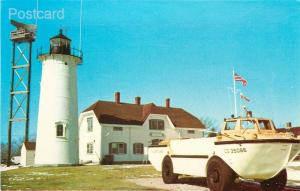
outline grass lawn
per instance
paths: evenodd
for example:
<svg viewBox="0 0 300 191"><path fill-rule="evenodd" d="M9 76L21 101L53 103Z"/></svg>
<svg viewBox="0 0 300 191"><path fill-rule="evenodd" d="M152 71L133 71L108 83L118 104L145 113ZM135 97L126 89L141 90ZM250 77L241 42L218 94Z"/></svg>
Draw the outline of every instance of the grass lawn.
<svg viewBox="0 0 300 191"><path fill-rule="evenodd" d="M130 182L126 181L126 179L135 178L160 177L160 173L154 170L154 168L149 165L140 166L124 165L118 165L100 166L95 166L57 167L39 167L23 168L1 172L1 190L14 189L29 189L40 190L44 189L61 190L72 190L76 189L85 190L154 190L151 188L142 187Z"/></svg>

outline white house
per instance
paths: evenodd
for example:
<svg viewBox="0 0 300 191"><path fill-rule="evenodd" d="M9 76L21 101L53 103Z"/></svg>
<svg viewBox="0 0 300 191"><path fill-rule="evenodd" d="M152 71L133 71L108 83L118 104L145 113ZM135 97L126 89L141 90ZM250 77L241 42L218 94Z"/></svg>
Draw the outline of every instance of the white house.
<svg viewBox="0 0 300 191"><path fill-rule="evenodd" d="M147 160L147 146L158 144L161 140L175 138L191 138L203 136L204 126L202 122L197 118L183 109L170 107L170 99L166 99L166 104L163 108L152 103L141 105L141 98L136 96L134 104L120 102L120 92L115 92L115 102L103 101L97 101L81 113L79 117L79 159L80 163L84 163L88 162L99 163L108 155L113 155L114 162L139 162Z"/></svg>
<svg viewBox="0 0 300 191"><path fill-rule="evenodd" d="M21 160L20 162L21 166L33 166L34 164L35 153L35 149L36 143L34 142L24 142L21 149Z"/></svg>

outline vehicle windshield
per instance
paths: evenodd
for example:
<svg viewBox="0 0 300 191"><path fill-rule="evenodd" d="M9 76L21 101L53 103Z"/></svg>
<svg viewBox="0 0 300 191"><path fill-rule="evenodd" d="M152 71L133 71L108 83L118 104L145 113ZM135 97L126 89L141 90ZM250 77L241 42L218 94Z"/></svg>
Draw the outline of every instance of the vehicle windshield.
<svg viewBox="0 0 300 191"><path fill-rule="evenodd" d="M226 123L225 130L234 130L236 126L236 121L227 121Z"/></svg>
<svg viewBox="0 0 300 191"><path fill-rule="evenodd" d="M270 120L258 120L259 128L263 130L272 130L272 126L271 125Z"/></svg>
<svg viewBox="0 0 300 191"><path fill-rule="evenodd" d="M276 130L277 129L273 121L272 122L273 128Z"/></svg>
<svg viewBox="0 0 300 191"><path fill-rule="evenodd" d="M241 123L241 127L244 129L254 129L255 127L255 121L253 120L242 120Z"/></svg>

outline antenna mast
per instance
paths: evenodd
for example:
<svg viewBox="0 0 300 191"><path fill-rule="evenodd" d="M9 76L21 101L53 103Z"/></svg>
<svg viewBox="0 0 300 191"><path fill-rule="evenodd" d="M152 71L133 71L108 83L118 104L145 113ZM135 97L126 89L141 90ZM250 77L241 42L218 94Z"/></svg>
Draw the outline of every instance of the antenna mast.
<svg viewBox="0 0 300 191"><path fill-rule="evenodd" d="M80 22L79 37L79 48L78 46L79 50L80 51L81 51L82 37L82 0L80 2Z"/></svg>
<svg viewBox="0 0 300 191"><path fill-rule="evenodd" d="M235 117L237 117L237 107L236 92L236 85L235 76L235 72L233 68L233 77L232 75L233 81L233 87L234 101L234 107Z"/></svg>

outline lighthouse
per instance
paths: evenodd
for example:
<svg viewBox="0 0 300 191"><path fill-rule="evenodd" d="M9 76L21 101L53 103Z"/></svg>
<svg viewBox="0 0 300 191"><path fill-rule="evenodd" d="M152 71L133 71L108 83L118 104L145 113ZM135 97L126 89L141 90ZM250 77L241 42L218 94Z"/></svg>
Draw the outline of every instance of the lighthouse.
<svg viewBox="0 0 300 191"><path fill-rule="evenodd" d="M42 63L42 74L40 86L40 94L38 120L35 160L35 165L72 165L79 163L78 154L78 115L77 92L77 67L82 61L82 57L81 53L76 55L71 49L71 39L64 35L61 29L58 34L50 39L50 48L49 53L41 54L37 57Z"/></svg>

